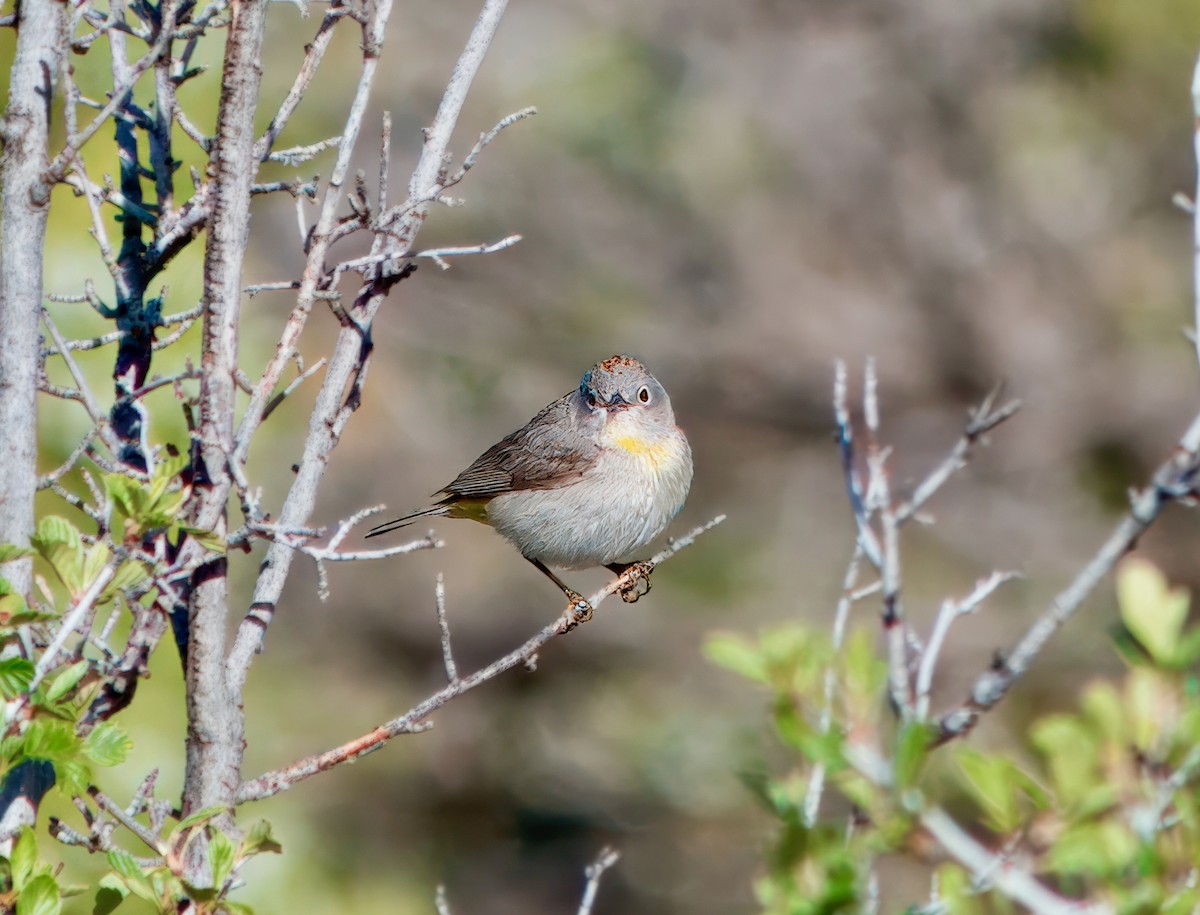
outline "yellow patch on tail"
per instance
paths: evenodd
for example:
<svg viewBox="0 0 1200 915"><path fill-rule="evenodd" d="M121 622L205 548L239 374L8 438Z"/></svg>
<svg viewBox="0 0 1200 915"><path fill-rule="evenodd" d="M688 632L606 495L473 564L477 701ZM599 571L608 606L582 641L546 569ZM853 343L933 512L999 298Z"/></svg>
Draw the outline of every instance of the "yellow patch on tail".
<svg viewBox="0 0 1200 915"><path fill-rule="evenodd" d="M490 499L462 499L451 504L449 508L449 516L453 518L463 518L476 521L485 524L490 524L487 511L487 505Z"/></svg>

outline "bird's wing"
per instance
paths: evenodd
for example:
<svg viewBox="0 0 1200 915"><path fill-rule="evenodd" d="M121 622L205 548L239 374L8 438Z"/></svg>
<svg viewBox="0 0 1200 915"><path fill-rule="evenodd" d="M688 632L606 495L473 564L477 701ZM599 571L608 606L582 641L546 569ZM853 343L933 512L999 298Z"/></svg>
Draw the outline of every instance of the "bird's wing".
<svg viewBox="0 0 1200 915"><path fill-rule="evenodd" d="M578 479L594 464L599 450L594 438L578 423L570 394L547 406L525 426L491 447L441 491L440 504L446 505L465 500L486 499L506 493L527 490L552 489Z"/></svg>

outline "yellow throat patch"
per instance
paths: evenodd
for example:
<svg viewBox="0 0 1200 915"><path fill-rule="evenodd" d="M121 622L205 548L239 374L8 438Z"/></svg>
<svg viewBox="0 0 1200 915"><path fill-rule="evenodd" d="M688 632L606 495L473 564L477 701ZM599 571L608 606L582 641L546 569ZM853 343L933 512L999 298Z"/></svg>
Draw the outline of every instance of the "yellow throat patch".
<svg viewBox="0 0 1200 915"><path fill-rule="evenodd" d="M639 436L628 434L619 434L611 438L612 445L642 460L657 469L673 456L673 450L667 442L652 442Z"/></svg>

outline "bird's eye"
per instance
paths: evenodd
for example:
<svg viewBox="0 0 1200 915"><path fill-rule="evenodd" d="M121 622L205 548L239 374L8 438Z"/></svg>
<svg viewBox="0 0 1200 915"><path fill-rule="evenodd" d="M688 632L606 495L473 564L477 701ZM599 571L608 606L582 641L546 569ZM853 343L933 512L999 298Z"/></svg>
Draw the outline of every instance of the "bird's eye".
<svg viewBox="0 0 1200 915"><path fill-rule="evenodd" d="M636 395L638 400L643 404L648 404L651 399L651 393L649 387L644 385L639 388Z"/></svg>

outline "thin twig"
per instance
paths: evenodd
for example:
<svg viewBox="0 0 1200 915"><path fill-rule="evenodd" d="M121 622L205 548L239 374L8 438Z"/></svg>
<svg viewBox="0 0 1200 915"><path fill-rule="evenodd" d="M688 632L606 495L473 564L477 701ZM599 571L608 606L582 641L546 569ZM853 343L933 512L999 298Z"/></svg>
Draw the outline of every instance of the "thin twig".
<svg viewBox="0 0 1200 915"><path fill-rule="evenodd" d="M83 130L68 137L64 147L51 163L46 172L51 180L58 181L75 158L76 154L99 129L109 122L113 114L127 103L137 81L157 61L169 44L173 37L175 19L178 9L178 2L164 2L161 9L162 25L158 38L150 49L127 72L127 80L115 86L108 101L91 122Z"/></svg>
<svg viewBox="0 0 1200 915"><path fill-rule="evenodd" d="M100 570L89 586L80 596L75 605L63 618L54 637L37 662L34 674L27 689L30 694L54 667L57 656L68 638L83 625L94 605L115 574L117 562L111 561Z"/></svg>
<svg viewBox="0 0 1200 915"><path fill-rule="evenodd" d="M928 716L930 697L933 677L938 657L945 639L954 620L961 616L973 613L981 606L982 602L1004 583L1018 577L1018 573L997 571L977 582L971 593L960 601L947 600L942 603L927 645L921 657L916 680L916 718L924 721Z"/></svg>
<svg viewBox="0 0 1200 915"><path fill-rule="evenodd" d="M1131 508L1092 558L1033 624L1007 657L1001 658L975 681L967 701L938 719L938 742L946 742L970 732L982 714L998 704L1028 668L1049 639L1070 619L1102 579L1125 554L1132 550L1141 536L1159 517L1164 507L1174 501L1192 501L1196 495L1196 478L1200 468L1200 415L1196 415L1172 454L1155 472L1149 487L1132 495Z"/></svg>
<svg viewBox="0 0 1200 915"><path fill-rule="evenodd" d="M449 683L454 684L458 679L457 669L453 657L451 646L451 639L445 604L445 585L443 573L439 571L436 579L435 590L435 605L441 637L441 644L445 669Z"/></svg>
<svg viewBox="0 0 1200 915"><path fill-rule="evenodd" d="M922 811L919 815L920 824L942 847L952 857L972 874L987 874L989 884L1005 896L1039 915L1103 915L1113 911L1110 907L1099 904L1088 904L1061 896L1049 890L1029 872L994 854L970 835L941 808L933 807Z"/></svg>
<svg viewBox="0 0 1200 915"><path fill-rule="evenodd" d="M114 456L120 453L120 444L116 441L104 412L96 401L86 377L67 347L66 342L47 310L43 308L42 313L43 322L49 331L75 383L82 402L105 445Z"/></svg>
<svg viewBox="0 0 1200 915"><path fill-rule="evenodd" d="M834 655L825 671L823 704L819 724L821 734L826 735L830 732L833 721L833 705L837 674L836 666L843 644L851 606L856 599L854 589L863 555L861 541L859 541L845 572L841 594L835 612L832 635L832 646ZM810 828L816 823L822 797L826 772L825 762L818 761L814 766L806 791L803 810L805 824Z"/></svg>
<svg viewBox="0 0 1200 915"><path fill-rule="evenodd" d="M404 713L367 733L330 750L307 757L243 783L235 796L238 804L273 796L312 776L370 753L398 735L412 733L424 728L428 717L453 699L534 657L544 645L572 628L574 608L569 609L512 651L469 676L455 680ZM650 560L651 566L656 566L693 543L696 538L724 520L723 514L671 543ZM596 608L608 597L631 586L641 573L634 567L608 584L588 600Z"/></svg>
<svg viewBox="0 0 1200 915"><path fill-rule="evenodd" d="M619 861L620 853L609 847L604 847L596 858L585 870L586 884L577 915L591 915L600 884L605 872Z"/></svg>
<svg viewBox="0 0 1200 915"><path fill-rule="evenodd" d="M165 857L167 853L167 849L161 840L129 815L121 806L95 787L90 787L88 793L104 811L112 816L145 844L159 855Z"/></svg>
<svg viewBox="0 0 1200 915"><path fill-rule="evenodd" d="M436 887L435 896L435 909L439 915L451 915L451 910L448 903L445 886L440 884Z"/></svg>
<svg viewBox="0 0 1200 915"><path fill-rule="evenodd" d="M972 455L974 446L985 441L986 434L1016 414L1021 406L1021 401L1013 399L996 408L996 402L1004 389L998 386L991 391L980 405L970 411L967 425L962 436L946 458L916 489L908 500L896 510L897 520L901 525L914 517L929 500L950 478L956 471L964 467Z"/></svg>
<svg viewBox="0 0 1200 915"><path fill-rule="evenodd" d="M262 420L265 421L271 414L279 406L306 380L321 370L327 363L327 357L321 357L313 365L302 371L285 387L283 391L273 397L267 404L263 412Z"/></svg>
<svg viewBox="0 0 1200 915"><path fill-rule="evenodd" d="M868 359L865 366L863 403L864 419L869 436L867 457L868 480L864 501L867 517L878 515L882 529L882 549L880 565L882 620L887 649L889 694L896 712L906 721L913 714L913 699L908 664L908 628L901 599L901 565L899 553L899 526L891 500L889 473L886 465L891 450L880 447L878 441L880 418L877 377L874 359Z"/></svg>
<svg viewBox="0 0 1200 915"><path fill-rule="evenodd" d="M97 429L93 425L85 434L79 443L64 462L58 468L38 478L38 490L49 488L56 483L67 473L71 470L87 451L91 445L97 433Z"/></svg>
<svg viewBox="0 0 1200 915"><path fill-rule="evenodd" d="M847 493L857 526L859 544L870 562L878 569L882 563L882 550L877 537L870 525L870 514L867 508L855 466L854 438L848 403L847 369L843 360L835 362L834 405L835 418L839 435L839 447Z"/></svg>
<svg viewBox="0 0 1200 915"><path fill-rule="evenodd" d="M449 257L495 253L513 246L522 240L522 235L514 234L506 237L494 243L468 246L453 246L428 249L417 252L401 255L386 253L368 255L339 263L334 269L335 274L377 266L392 260L401 259L430 258L443 270L449 269L450 265L444 258Z"/></svg>
<svg viewBox="0 0 1200 915"><path fill-rule="evenodd" d="M299 467L279 515L280 523L296 527L307 523L311 516L319 482L331 453L359 400L355 386L364 382L369 350L364 347L363 327L369 327L392 285L402 274L370 277L354 306L354 320L343 326L318 395ZM341 198L341 191L377 71L376 56L391 9L391 0L379 0L370 7L362 75L342 134L344 138L318 222L311 237L302 285L277 349L244 413L235 438L235 455L242 461L261 416L261 412L304 328L317 290L326 276L325 264ZM447 87L409 182L409 197L420 198L436 184L450 140L467 94L506 9L507 0L485 0ZM235 696L239 695L252 661L273 618L274 610L290 571L292 558L285 547L273 545L257 582L251 605L236 635L226 663L227 678ZM401 250L409 248L429 209L419 206L401 218L403 239L391 241ZM385 244L378 235L372 246Z"/></svg>

